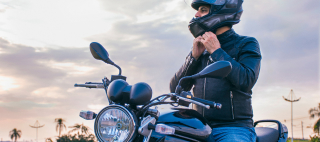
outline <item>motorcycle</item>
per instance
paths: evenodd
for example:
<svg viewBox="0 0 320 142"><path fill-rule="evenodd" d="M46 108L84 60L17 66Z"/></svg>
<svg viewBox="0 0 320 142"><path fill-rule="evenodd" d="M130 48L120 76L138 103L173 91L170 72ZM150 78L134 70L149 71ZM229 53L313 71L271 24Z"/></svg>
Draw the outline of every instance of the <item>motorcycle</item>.
<svg viewBox="0 0 320 142"><path fill-rule="evenodd" d="M95 59L104 61L106 63L116 67L120 70L118 75L112 75L110 80L106 77L102 79L102 83L94 82L87 82L84 84L74 84L75 87L97 88L104 89L108 97L109 105L104 108L97 114L91 111L81 111L79 116L87 120L91 120L95 119L94 130L96 138L101 142L149 142L162 142L166 141L183 142L190 141L195 142L206 141L212 130L207 121L203 116L196 111L186 108L192 103L201 106L207 109L214 108L221 109L222 105L218 103L194 97L191 93L182 89L180 85L181 81L189 79L203 78L205 77L222 78L227 76L231 70L231 64L227 61L219 61L211 64L198 73L194 75L181 78L176 88L175 93L170 93L161 95L152 99L152 89L147 83L141 82L130 86L126 81L126 77L121 75L121 68L110 59L108 53L102 45L93 41L90 45L90 50L92 55ZM288 135L287 127L276 120L262 120L254 122L254 127L259 123L266 122L274 122L276 127L255 127L257 136L257 142L286 142ZM171 111L163 113L157 109L157 105L170 105L174 106ZM186 106L184 108L177 106Z"/></svg>

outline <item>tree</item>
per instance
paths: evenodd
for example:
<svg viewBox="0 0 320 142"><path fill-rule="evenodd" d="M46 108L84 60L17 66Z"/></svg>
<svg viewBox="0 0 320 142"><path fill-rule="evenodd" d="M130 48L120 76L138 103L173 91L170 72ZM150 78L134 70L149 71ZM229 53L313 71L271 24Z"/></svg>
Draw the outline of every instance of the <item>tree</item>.
<svg viewBox="0 0 320 142"><path fill-rule="evenodd" d="M318 108L314 107L316 108L312 108L309 110L310 118L314 118L316 116L320 117L320 103L319 104ZM319 136L320 132L320 118L316 121L316 122L313 128L313 130L316 134L317 132Z"/></svg>
<svg viewBox="0 0 320 142"><path fill-rule="evenodd" d="M54 141L50 138L46 138L46 142L52 142Z"/></svg>
<svg viewBox="0 0 320 142"><path fill-rule="evenodd" d="M310 141L313 142L320 142L320 138L319 140L320 137L316 136L317 135L311 136L310 134Z"/></svg>
<svg viewBox="0 0 320 142"><path fill-rule="evenodd" d="M15 128L9 132L9 135L13 141L13 138L15 142L17 141L17 138L18 140L21 136L21 132L22 134L21 130L18 130Z"/></svg>
<svg viewBox="0 0 320 142"><path fill-rule="evenodd" d="M61 118L56 118L55 121L57 123L56 127L56 131L60 132L59 133L59 138L61 134L61 132L63 129L64 127L66 130L66 125L64 124L65 120Z"/></svg>
<svg viewBox="0 0 320 142"><path fill-rule="evenodd" d="M76 124L73 126L69 126L69 128L74 128L70 131L68 132L70 133L76 131L78 131L78 133L81 132L81 135L85 134L86 135L90 133L89 130L91 129L88 127L83 125L83 122L80 126L80 124Z"/></svg>
<svg viewBox="0 0 320 142"><path fill-rule="evenodd" d="M320 117L320 102L318 108L314 107L316 108L312 108L309 110L310 118L314 118L316 116Z"/></svg>
<svg viewBox="0 0 320 142"><path fill-rule="evenodd" d="M96 142L95 137L93 134L89 134L88 136L73 134L75 135L68 134L67 135L63 135L57 139L57 142Z"/></svg>
<svg viewBox="0 0 320 142"><path fill-rule="evenodd" d="M320 130L320 117L315 124L313 128L313 130L316 134L317 132L319 136Z"/></svg>

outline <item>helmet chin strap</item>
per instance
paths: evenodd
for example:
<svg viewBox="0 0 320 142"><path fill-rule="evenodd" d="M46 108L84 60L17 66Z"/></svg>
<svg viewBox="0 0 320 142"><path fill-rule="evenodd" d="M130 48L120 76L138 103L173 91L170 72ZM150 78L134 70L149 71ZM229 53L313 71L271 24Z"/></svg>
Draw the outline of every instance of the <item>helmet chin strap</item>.
<svg viewBox="0 0 320 142"><path fill-rule="evenodd" d="M211 31L215 34L216 34L216 33L218 29L218 28L215 29Z"/></svg>
<svg viewBox="0 0 320 142"><path fill-rule="evenodd" d="M214 33L215 34L217 34L218 29L223 28L221 27L230 26L228 27L232 28L232 24L228 23L220 23L216 25L215 26L208 30L206 31L210 31Z"/></svg>
<svg viewBox="0 0 320 142"><path fill-rule="evenodd" d="M221 24L219 24L217 25L212 28L207 31L209 31L213 32L215 35L218 29L223 27L227 25Z"/></svg>

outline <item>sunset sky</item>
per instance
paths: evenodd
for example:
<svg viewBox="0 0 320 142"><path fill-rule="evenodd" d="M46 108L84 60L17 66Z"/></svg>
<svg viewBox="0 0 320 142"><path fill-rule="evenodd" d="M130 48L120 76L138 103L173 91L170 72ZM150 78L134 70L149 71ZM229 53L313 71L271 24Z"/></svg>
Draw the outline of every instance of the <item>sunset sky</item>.
<svg viewBox="0 0 320 142"><path fill-rule="evenodd" d="M192 46L193 37L186 26L196 12L190 6L191 0L0 0L0 139L9 140L9 131L16 128L22 131L22 140L36 140L36 130L30 127L38 120L44 127L39 130L39 142L49 138L55 139L58 134L55 129L54 118L65 118L67 127L79 123L83 123L91 128L92 134L94 121L88 121L79 117L79 111L84 110L91 110L97 113L108 104L104 90L80 88L73 88L74 83L84 83L89 81L98 82L105 76L109 77L119 72L116 68L94 59L90 54L89 47L90 42L99 42L107 49L112 60L120 66L129 84L144 82L148 83L153 89L153 97L169 92L169 82L171 78L183 63ZM294 136L302 139L301 122L303 120L304 137L308 138L313 133L311 129L305 127L313 125L318 118L309 119L308 109L318 106L320 102L319 47L320 35L320 1L312 0L244 0L243 7L244 11L239 24L233 27L238 34L255 37L259 42L262 54L262 61L259 79L253 89L253 100L254 120L267 119L277 119L287 125L291 137L291 112L290 103L285 101L281 96L288 97L292 88L297 99L301 97L300 101L294 103ZM70 128L61 132L65 135Z"/></svg>

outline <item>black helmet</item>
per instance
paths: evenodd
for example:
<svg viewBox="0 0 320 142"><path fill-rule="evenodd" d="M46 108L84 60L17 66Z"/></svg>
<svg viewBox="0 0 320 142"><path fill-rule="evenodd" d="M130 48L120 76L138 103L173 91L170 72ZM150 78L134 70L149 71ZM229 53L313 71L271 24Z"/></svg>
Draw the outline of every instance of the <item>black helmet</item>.
<svg viewBox="0 0 320 142"><path fill-rule="evenodd" d="M207 31L217 32L216 31L217 29L224 26L231 26L240 22L240 18L242 13L243 12L242 7L243 0L193 0L191 6L197 11L199 7L203 5L210 5L210 10L208 14L202 17L198 17L194 18L190 21L188 26L190 31L194 37L198 37L198 36L203 34Z"/></svg>

